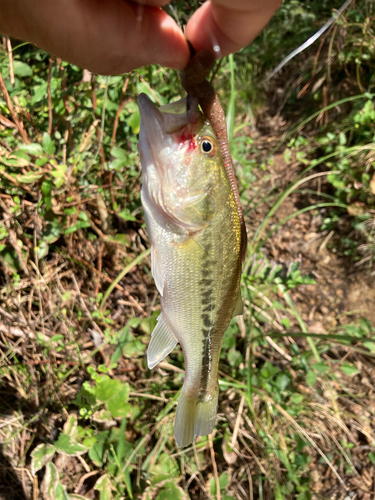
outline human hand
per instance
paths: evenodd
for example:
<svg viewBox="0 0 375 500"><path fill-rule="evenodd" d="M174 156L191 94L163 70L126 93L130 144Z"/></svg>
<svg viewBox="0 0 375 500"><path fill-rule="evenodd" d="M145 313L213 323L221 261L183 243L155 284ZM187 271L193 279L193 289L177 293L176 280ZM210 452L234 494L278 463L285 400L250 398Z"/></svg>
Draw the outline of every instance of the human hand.
<svg viewBox="0 0 375 500"><path fill-rule="evenodd" d="M171 17L159 8L169 0L138 0L134 2L121 0L0 0L0 31L16 38L32 42L49 52L79 66L101 74L120 74L147 64L158 64L177 69L186 68L190 55L185 36ZM281 0L228 0L208 0L195 13L186 27L186 36L196 49L213 49L213 44L220 46L220 56L235 51L248 44L265 26L279 5Z"/></svg>

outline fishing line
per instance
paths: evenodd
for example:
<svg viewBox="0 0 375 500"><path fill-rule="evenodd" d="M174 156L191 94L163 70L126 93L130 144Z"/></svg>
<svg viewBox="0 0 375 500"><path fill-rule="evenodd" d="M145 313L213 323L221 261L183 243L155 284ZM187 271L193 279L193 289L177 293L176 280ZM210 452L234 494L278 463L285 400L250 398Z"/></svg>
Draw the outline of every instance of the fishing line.
<svg viewBox="0 0 375 500"><path fill-rule="evenodd" d="M293 51L280 62L266 77L263 81L263 84L267 82L275 76L288 62L315 42L341 15L344 11L354 0L347 0L318 31L299 47Z"/></svg>

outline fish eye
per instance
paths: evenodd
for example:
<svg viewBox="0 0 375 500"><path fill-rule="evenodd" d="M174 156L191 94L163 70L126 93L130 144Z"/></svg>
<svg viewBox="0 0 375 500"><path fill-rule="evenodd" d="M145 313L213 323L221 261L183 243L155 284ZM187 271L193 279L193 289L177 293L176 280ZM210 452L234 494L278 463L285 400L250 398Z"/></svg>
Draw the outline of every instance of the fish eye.
<svg viewBox="0 0 375 500"><path fill-rule="evenodd" d="M206 156L211 158L216 155L217 147L216 142L212 137L208 136L205 136L201 138L200 143L200 148L202 153Z"/></svg>

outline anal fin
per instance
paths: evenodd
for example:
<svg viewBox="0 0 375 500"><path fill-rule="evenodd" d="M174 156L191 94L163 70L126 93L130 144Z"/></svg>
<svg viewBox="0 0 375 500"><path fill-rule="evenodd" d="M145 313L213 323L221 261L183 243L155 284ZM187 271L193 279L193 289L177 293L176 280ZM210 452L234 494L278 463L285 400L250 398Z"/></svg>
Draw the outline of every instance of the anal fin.
<svg viewBox="0 0 375 500"><path fill-rule="evenodd" d="M170 328L166 323L164 319L163 313L161 313L157 319L158 323L152 333L151 340L148 349L147 356L147 360L149 369L153 368L169 354L175 347L178 342Z"/></svg>

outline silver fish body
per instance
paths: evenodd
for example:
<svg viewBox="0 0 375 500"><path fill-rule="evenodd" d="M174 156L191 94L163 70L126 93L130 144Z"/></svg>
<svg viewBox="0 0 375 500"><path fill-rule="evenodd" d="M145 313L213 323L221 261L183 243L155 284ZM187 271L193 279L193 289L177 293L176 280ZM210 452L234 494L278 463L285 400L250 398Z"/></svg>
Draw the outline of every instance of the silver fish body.
<svg viewBox="0 0 375 500"><path fill-rule="evenodd" d="M148 367L153 368L180 343L184 354L186 374L177 409L175 424L175 437L179 447L188 446L196 436L212 433L215 424L218 398L218 367L223 337L232 317L243 312L240 292L241 256L241 227L235 200L213 131L198 110L197 102L193 99L179 101L165 107L157 108L146 95L140 95L141 128L139 146L143 173L142 200L151 247L152 272L160 297L162 312L152 336L148 351Z"/></svg>

